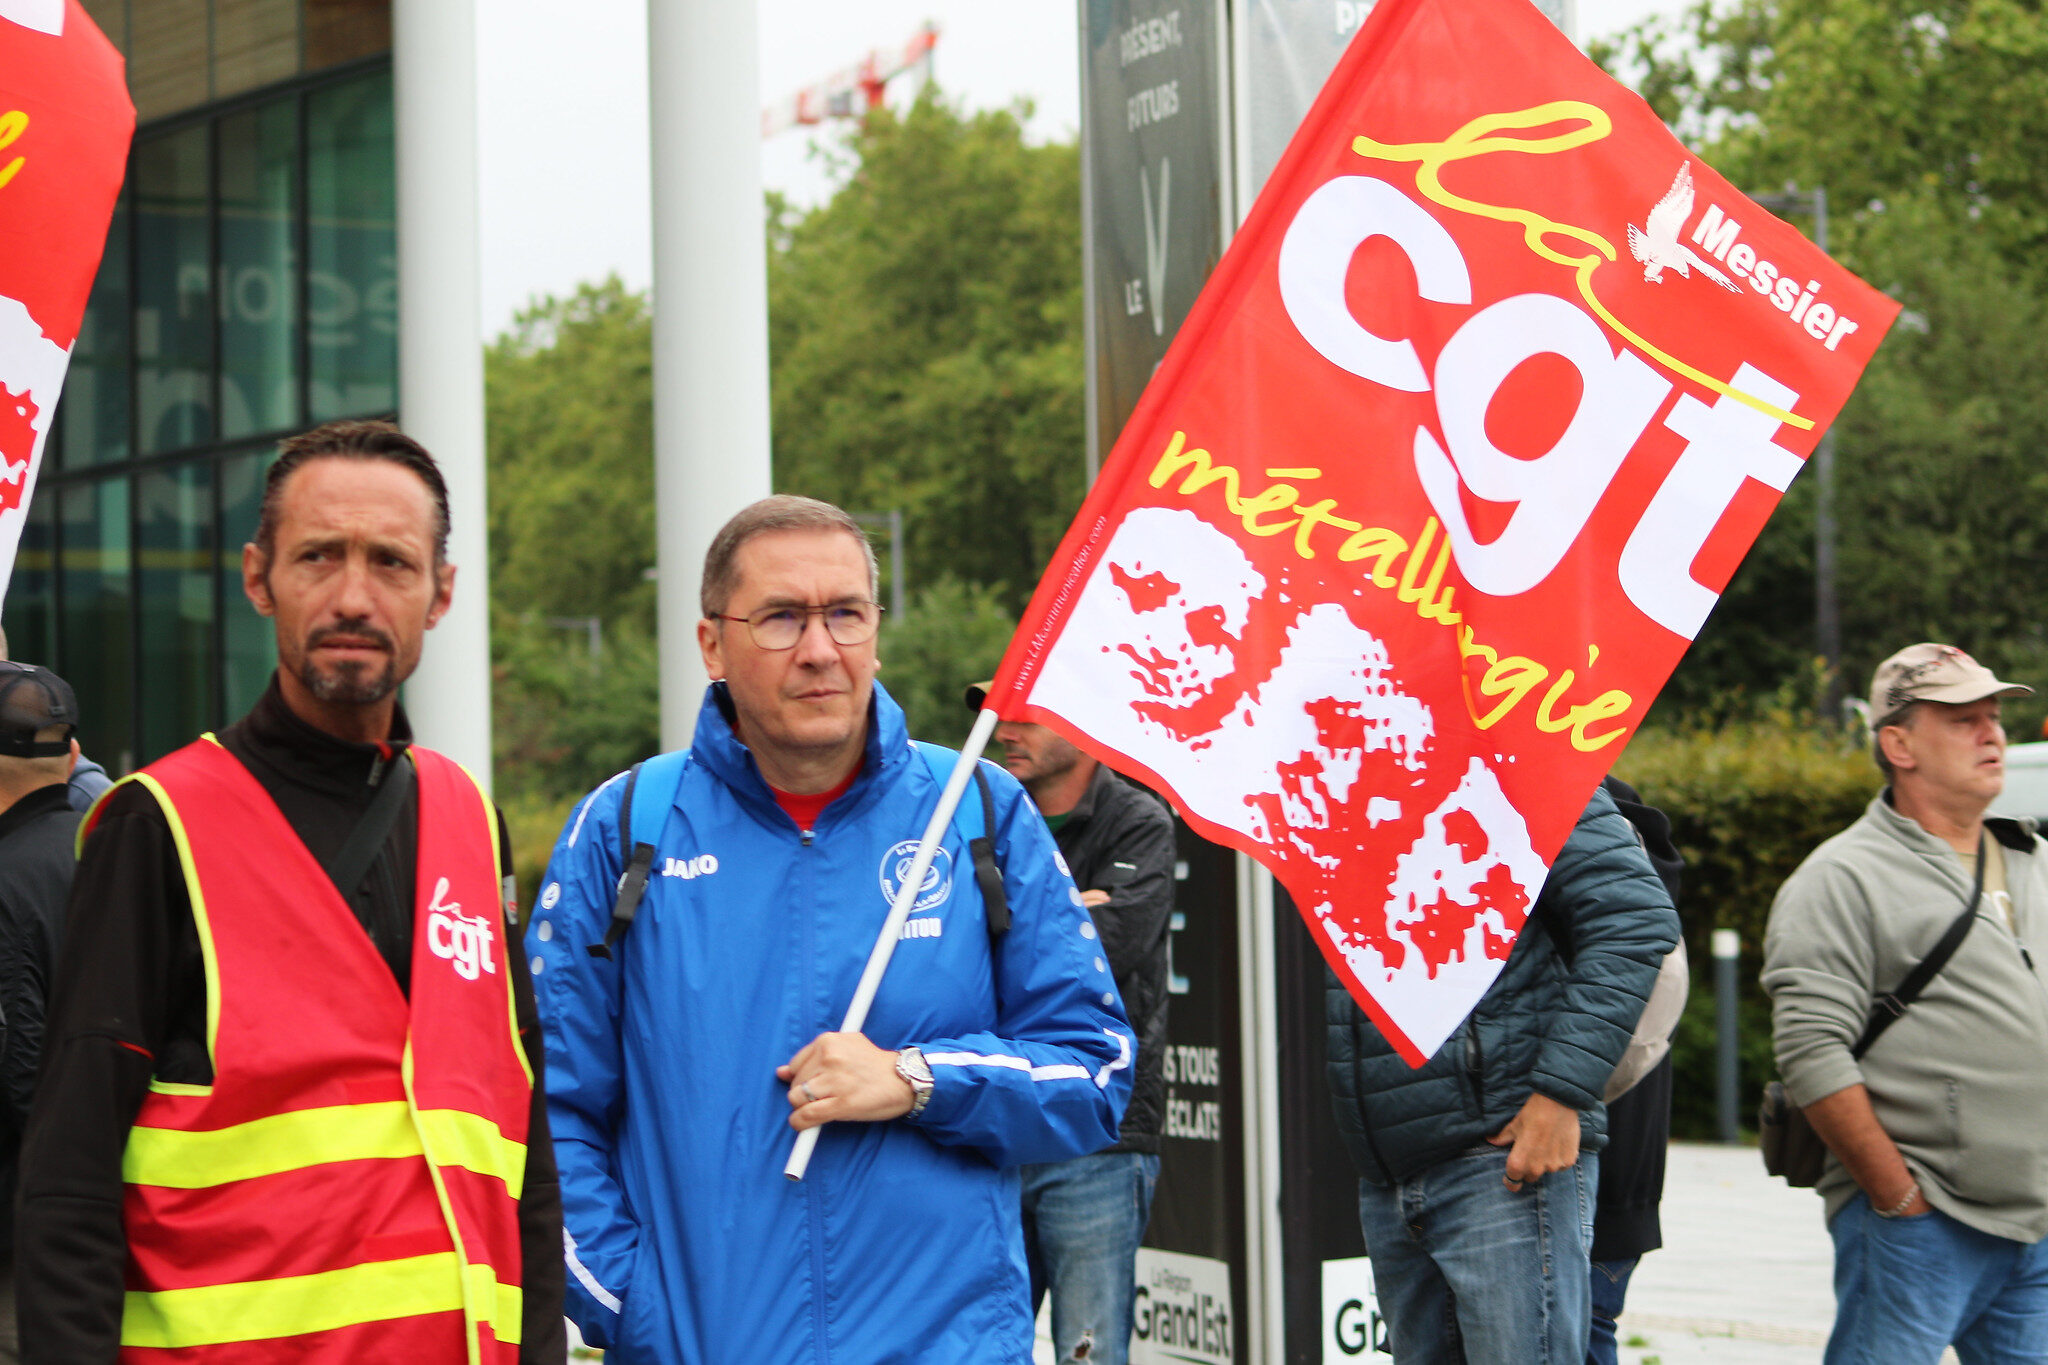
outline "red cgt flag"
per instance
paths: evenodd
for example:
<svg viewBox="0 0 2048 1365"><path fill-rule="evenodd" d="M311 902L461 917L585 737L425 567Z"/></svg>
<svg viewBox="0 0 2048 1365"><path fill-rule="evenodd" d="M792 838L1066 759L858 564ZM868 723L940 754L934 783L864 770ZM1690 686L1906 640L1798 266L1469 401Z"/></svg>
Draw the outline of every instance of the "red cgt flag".
<svg viewBox="0 0 2048 1365"><path fill-rule="evenodd" d="M1412 1065L1434 1053L1496 977L1558 849L1777 501L1851 390L1898 309L1696 160L1639 99L1601 73L1525 0L1381 0L1319 98L1184 326L1040 585L988 701L1002 715L1038 720L1171 792L1191 825L1262 860L1292 893L1327 960Z"/></svg>
<svg viewBox="0 0 2048 1365"><path fill-rule="evenodd" d="M69 357L102 253L136 117L125 87L122 59L75 0L0 0L0 592L4 593Z"/></svg>

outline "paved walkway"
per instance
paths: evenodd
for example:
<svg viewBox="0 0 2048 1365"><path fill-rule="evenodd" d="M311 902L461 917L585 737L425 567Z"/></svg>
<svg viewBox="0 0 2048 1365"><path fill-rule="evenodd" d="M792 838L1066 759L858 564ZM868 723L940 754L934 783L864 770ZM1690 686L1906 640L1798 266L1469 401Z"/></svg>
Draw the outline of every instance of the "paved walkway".
<svg viewBox="0 0 2048 1365"><path fill-rule="evenodd" d="M1767 1176L1754 1148L1677 1144L1671 1147L1662 1213L1665 1248L1644 1258L1632 1280L1621 1328L1623 1365L1807 1365L1819 1359L1833 1317L1832 1246L1822 1221L1820 1197Z"/></svg>
<svg viewBox="0 0 2048 1365"><path fill-rule="evenodd" d="M1644 1258L1631 1282L1626 1311L1620 1321L1625 1365L1791 1365L1817 1360L1832 1321L1831 1244L1823 1225L1819 1196L1767 1176L1754 1148L1675 1144L1670 1151L1662 1213L1665 1248Z"/></svg>

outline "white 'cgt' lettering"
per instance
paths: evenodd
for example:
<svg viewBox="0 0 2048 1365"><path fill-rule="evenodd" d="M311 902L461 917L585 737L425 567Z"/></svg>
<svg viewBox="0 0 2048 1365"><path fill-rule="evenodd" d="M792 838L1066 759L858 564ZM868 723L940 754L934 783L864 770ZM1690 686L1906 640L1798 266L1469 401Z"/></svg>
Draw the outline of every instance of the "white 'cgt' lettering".
<svg viewBox="0 0 2048 1365"><path fill-rule="evenodd" d="M1632 351L1612 351L1598 323L1577 305L1552 294L1528 293L1501 300L1468 316L1439 353L1433 377L1410 339L1379 337L1360 324L1345 301L1345 278L1358 246L1385 236L1409 257L1422 299L1457 305L1472 303L1469 269L1455 239L1423 208L1386 181L1357 175L1334 178L1309 195L1289 226L1277 263L1283 304L1302 338L1332 364L1371 382L1405 392L1433 392L1444 443L1423 426L1414 435L1417 477L1446 532L1460 574L1477 592L1512 597L1540 585L1575 543L1612 479L1668 397L1672 384ZM1690 640L1717 596L1690 576L1693 559L1749 477L1782 491L1804 462L1772 441L1779 422L1727 396L1710 407L1683 395L1664 423L1689 443L1629 536L1616 572L1625 594L1648 617ZM1582 383L1579 406L1553 448L1532 460L1500 452L1484 432L1487 409L1502 383L1522 362L1539 354L1557 355L1574 367ZM1481 500L1515 507L1504 530L1483 545L1474 534L1460 501L1460 485ZM1746 363L1732 382L1739 391L1788 411L1798 395Z"/></svg>
<svg viewBox="0 0 2048 1365"><path fill-rule="evenodd" d="M451 961L457 973L467 980L476 980L481 972L495 974L496 968L492 952L493 930L490 918L466 915L459 903L442 903L451 886L446 876L439 878L428 908L428 944L434 954Z"/></svg>

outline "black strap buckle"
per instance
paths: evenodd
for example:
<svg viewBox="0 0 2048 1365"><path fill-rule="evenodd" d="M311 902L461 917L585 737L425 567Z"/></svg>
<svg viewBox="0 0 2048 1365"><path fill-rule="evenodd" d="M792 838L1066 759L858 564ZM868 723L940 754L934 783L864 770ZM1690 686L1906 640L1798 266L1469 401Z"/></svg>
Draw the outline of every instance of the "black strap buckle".
<svg viewBox="0 0 2048 1365"><path fill-rule="evenodd" d="M647 886L655 853L654 845L642 842L635 845L632 857L620 879L617 900L602 943L588 945L587 950L591 956L610 960L611 949L625 934L630 927Z"/></svg>

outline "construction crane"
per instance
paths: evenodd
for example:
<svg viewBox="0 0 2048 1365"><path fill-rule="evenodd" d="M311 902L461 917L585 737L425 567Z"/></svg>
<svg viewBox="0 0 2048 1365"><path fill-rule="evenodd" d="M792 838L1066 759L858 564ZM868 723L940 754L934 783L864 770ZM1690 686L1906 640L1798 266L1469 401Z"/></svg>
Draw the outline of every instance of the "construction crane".
<svg viewBox="0 0 2048 1365"><path fill-rule="evenodd" d="M900 49L875 49L858 62L808 86L761 112L761 133L764 140L800 125L816 125L830 118L859 118L882 103L887 81L921 67L928 81L939 31L938 24L927 20Z"/></svg>

